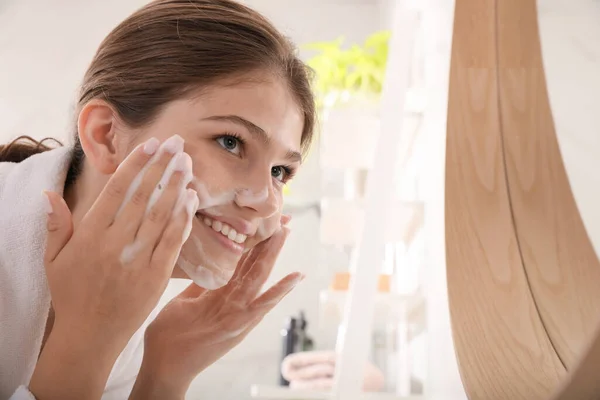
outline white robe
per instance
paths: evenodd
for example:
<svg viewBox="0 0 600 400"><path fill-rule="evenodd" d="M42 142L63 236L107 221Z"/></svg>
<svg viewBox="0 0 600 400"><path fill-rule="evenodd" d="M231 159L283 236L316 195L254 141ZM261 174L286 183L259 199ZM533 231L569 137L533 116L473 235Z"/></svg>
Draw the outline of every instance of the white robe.
<svg viewBox="0 0 600 400"><path fill-rule="evenodd" d="M62 194L70 160L72 148L64 147L32 156L20 163L0 163L0 400L29 400L33 398L27 389L39 355L50 306L50 296L43 261L46 233L46 217L42 194L42 190L50 190ZM107 383L102 400L120 400L127 399L137 376L143 355L143 335L146 328L159 311L157 307L131 339L115 363ZM94 365L94 360L89 360L90 364Z"/></svg>

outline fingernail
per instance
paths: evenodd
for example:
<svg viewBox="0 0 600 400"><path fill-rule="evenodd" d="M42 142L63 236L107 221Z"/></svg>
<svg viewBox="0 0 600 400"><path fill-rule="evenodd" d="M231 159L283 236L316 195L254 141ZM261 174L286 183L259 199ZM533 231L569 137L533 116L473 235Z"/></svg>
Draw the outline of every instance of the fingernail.
<svg viewBox="0 0 600 400"><path fill-rule="evenodd" d="M53 213L53 209L52 204L46 191L43 191L43 200L45 212L49 215Z"/></svg>
<svg viewBox="0 0 600 400"><path fill-rule="evenodd" d="M199 200L197 194L197 192L193 189L190 188L186 189L186 210L189 216L194 216L197 210Z"/></svg>
<svg viewBox="0 0 600 400"><path fill-rule="evenodd" d="M176 158L174 168L175 171L187 172L192 170L192 160L190 156L186 153L182 152L175 155Z"/></svg>
<svg viewBox="0 0 600 400"><path fill-rule="evenodd" d="M297 287L299 283L300 283L304 280L305 276L304 274L299 274L295 279L290 282L286 295L288 294Z"/></svg>
<svg viewBox="0 0 600 400"><path fill-rule="evenodd" d="M182 152L184 147L184 140L178 135L174 135L169 138L162 144L162 148L163 150L172 154L175 154L179 152Z"/></svg>
<svg viewBox="0 0 600 400"><path fill-rule="evenodd" d="M143 150L146 154L150 155L154 154L158 149L160 144L160 141L156 138L153 137L148 140L144 143Z"/></svg>
<svg viewBox="0 0 600 400"><path fill-rule="evenodd" d="M295 287L301 282L305 279L305 275L301 273L292 281L291 286L291 288L293 288Z"/></svg>
<svg viewBox="0 0 600 400"><path fill-rule="evenodd" d="M292 217L291 215L283 215L282 218L282 225L285 226L291 221Z"/></svg>

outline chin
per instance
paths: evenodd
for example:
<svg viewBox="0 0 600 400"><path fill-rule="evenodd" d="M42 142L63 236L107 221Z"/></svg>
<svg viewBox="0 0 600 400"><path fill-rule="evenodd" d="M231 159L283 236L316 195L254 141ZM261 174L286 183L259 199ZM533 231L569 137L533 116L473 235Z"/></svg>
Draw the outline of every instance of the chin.
<svg viewBox="0 0 600 400"><path fill-rule="evenodd" d="M193 280L196 284L209 290L215 290L226 285L230 281L241 258L246 250L245 243L239 243L229 238L222 232L217 231L204 222L204 218L200 216L193 221L192 231L189 238L182 248L174 273L171 277L183 277ZM225 233L229 233L225 228Z"/></svg>

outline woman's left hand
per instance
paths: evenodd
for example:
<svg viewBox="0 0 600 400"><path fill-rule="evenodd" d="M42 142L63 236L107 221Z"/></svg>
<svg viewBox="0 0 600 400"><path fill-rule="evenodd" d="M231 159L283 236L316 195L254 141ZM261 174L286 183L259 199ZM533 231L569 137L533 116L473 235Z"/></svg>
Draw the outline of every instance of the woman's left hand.
<svg viewBox="0 0 600 400"><path fill-rule="evenodd" d="M289 229L284 226L271 237L259 244L241 259L233 277L227 285L215 291L206 291L193 283L162 310L146 331L143 363L137 380L131 398L159 398L168 399L183 398L192 380L202 371L220 358L242 341L245 337L261 320L275 306L302 280L303 276L299 273L290 274L259 296L260 291L271 271L289 233Z"/></svg>

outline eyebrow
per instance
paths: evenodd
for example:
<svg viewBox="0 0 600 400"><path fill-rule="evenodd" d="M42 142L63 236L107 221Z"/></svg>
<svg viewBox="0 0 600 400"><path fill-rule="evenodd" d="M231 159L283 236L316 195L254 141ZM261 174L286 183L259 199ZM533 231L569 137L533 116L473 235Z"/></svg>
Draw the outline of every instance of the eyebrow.
<svg viewBox="0 0 600 400"><path fill-rule="evenodd" d="M245 127L258 141L262 142L265 146L269 145L272 141L268 134L263 129L246 119L236 115L218 115L204 118L202 120L215 121L223 121L233 123ZM285 157L288 160L292 162L302 162L302 154L293 150L288 150Z"/></svg>

